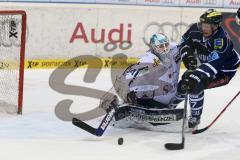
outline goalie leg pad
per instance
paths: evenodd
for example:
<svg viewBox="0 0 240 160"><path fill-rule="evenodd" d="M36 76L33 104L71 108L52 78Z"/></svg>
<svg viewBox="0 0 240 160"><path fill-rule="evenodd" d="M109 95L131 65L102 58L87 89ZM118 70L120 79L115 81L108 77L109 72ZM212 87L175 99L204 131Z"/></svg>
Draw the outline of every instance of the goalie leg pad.
<svg viewBox="0 0 240 160"><path fill-rule="evenodd" d="M155 126L156 125L165 124L175 122L180 120L183 116L183 109L150 109L139 106L134 106L129 104L125 104L123 105L118 107L114 116L113 126L119 126L120 123L122 127L120 128L136 127L135 126L136 124L143 123L148 123ZM127 127L124 127L122 126L126 126Z"/></svg>

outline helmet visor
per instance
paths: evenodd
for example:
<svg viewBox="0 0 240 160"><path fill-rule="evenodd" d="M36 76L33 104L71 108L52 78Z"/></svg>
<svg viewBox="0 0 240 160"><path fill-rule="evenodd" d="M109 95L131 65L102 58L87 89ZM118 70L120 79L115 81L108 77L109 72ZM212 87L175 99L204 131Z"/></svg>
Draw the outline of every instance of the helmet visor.
<svg viewBox="0 0 240 160"><path fill-rule="evenodd" d="M154 45L153 47L154 51L160 54L164 54L168 53L169 49L169 43L164 43L162 44Z"/></svg>

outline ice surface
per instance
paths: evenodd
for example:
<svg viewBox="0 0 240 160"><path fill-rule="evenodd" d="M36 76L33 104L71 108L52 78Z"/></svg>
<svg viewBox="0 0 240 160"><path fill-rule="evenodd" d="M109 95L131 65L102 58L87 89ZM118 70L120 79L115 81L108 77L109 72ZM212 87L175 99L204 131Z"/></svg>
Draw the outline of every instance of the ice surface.
<svg viewBox="0 0 240 160"><path fill-rule="evenodd" d="M43 160L47 159L52 160L96 160L120 160L124 159L149 160L229 160L240 160L239 151L240 153L240 121L239 117L240 109L240 96L236 99L218 121L207 131L198 135L186 134L186 142L184 150L176 151L167 151L164 147L164 143L181 141L181 137L180 133L173 133L157 132L133 129L124 129L108 128L104 137L95 137L75 127L69 122L65 122L57 118L54 112L55 106L58 102L64 99L71 99L75 100L70 110L77 113L87 111L96 107L98 103L97 99L85 97L60 94L49 87L48 80L52 70L26 70L25 75L24 98L23 107L23 115L19 116L15 115L0 117L0 160ZM204 127L209 124L229 101L240 89L240 73L239 70L237 74L230 83L230 84L224 87L208 90L205 93L205 102L202 122L199 128ZM85 83L83 80L85 70L81 69L74 72L66 79L66 83L85 86L105 90L110 89L112 84L110 77L110 71L106 69L102 71L94 83ZM118 137L124 137L124 143L121 147L117 143ZM99 119L89 122L96 127L99 123ZM184 106L181 103L180 107Z"/></svg>

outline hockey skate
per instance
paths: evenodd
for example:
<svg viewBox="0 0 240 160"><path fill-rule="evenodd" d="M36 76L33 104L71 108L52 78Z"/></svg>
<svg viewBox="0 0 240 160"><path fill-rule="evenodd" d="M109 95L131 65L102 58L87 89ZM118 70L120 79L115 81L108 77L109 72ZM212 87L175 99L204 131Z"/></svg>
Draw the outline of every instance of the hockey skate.
<svg viewBox="0 0 240 160"><path fill-rule="evenodd" d="M194 117L191 116L188 121L188 125L189 129L196 130L197 129L199 124L200 124L200 118Z"/></svg>

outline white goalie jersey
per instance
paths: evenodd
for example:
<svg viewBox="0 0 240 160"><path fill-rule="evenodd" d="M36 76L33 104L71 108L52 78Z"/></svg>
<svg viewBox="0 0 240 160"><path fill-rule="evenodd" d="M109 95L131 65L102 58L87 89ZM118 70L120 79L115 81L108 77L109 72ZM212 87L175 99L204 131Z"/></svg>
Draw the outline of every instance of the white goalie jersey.
<svg viewBox="0 0 240 160"><path fill-rule="evenodd" d="M133 65L126 69L122 76L118 78L118 93L123 100L127 103L127 98L126 96L129 92L134 91L136 96L140 99L144 98L153 99L163 104L169 104L170 100L175 96L177 89L178 79L180 67L181 57L178 51L177 43L170 43L169 58L170 61L166 65L162 64L159 58L150 50L148 51L142 56L137 64Z"/></svg>

